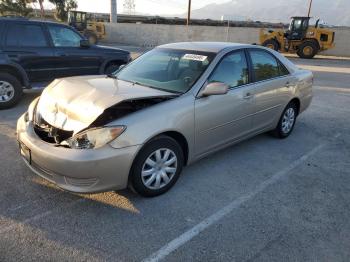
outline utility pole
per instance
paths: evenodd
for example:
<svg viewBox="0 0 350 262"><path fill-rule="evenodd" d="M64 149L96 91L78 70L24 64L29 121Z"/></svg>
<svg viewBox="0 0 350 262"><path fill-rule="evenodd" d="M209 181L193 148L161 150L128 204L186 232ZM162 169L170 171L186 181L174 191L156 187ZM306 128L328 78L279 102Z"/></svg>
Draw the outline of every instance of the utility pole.
<svg viewBox="0 0 350 262"><path fill-rule="evenodd" d="M187 26L189 26L191 17L191 0L187 0L189 1L188 3L188 7L187 22Z"/></svg>
<svg viewBox="0 0 350 262"><path fill-rule="evenodd" d="M110 20L111 23L117 23L117 0L109 0L111 1L111 5Z"/></svg>
<svg viewBox="0 0 350 262"><path fill-rule="evenodd" d="M43 0L39 0L40 9L41 13L41 18L43 19L45 16L45 10L43 4Z"/></svg>
<svg viewBox="0 0 350 262"><path fill-rule="evenodd" d="M309 18L310 16L312 4L312 1L314 0L310 0L309 3L308 16Z"/></svg>

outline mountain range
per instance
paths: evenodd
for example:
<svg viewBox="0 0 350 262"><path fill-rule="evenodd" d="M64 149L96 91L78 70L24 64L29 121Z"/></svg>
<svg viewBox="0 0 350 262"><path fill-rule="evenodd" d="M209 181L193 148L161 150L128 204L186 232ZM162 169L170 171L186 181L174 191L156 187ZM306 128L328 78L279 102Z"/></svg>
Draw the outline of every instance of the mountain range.
<svg viewBox="0 0 350 262"><path fill-rule="evenodd" d="M223 18L225 20L248 20L274 22L287 22L291 16L306 16L308 9L308 1L304 0L234 0L220 4L213 3L192 11L191 16L192 18L205 19L212 19L219 20ZM350 26L350 0L314 0L310 16L318 18L331 25L341 25Z"/></svg>

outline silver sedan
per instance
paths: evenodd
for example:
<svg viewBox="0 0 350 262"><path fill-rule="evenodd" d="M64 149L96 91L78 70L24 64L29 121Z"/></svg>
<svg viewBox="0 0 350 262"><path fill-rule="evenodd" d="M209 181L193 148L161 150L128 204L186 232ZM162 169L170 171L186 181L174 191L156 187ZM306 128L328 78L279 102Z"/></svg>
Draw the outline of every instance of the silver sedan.
<svg viewBox="0 0 350 262"><path fill-rule="evenodd" d="M228 43L196 42L162 45L146 53L111 75L103 76L86 76L57 79L44 90L41 96L32 102L27 112L18 120L17 131L21 155L29 168L42 177L69 191L87 193L121 189L129 186L143 196L154 196L164 193L176 183L183 167L211 153L261 133L270 131L279 138L286 138L291 134L297 118L311 103L313 76L311 72L299 69L288 60L275 51L258 46Z"/></svg>

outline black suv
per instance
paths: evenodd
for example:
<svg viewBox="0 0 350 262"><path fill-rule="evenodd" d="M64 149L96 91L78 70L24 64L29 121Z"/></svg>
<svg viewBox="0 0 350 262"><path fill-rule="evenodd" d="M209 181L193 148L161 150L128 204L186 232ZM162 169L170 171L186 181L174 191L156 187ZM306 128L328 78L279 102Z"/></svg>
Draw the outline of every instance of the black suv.
<svg viewBox="0 0 350 262"><path fill-rule="evenodd" d="M80 75L108 74L118 69L120 65L126 64L131 60L130 53L124 50L113 48L90 45L88 41L74 29L63 24L49 22L28 20L23 18L0 18L0 109L10 108L16 104L20 99L23 92L23 88L43 87L56 78Z"/></svg>

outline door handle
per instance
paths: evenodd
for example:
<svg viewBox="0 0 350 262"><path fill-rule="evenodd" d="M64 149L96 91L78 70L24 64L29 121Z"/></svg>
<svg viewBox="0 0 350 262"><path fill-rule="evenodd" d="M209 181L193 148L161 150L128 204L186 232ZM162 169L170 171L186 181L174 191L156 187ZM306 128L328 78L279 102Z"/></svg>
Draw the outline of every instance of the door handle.
<svg viewBox="0 0 350 262"><path fill-rule="evenodd" d="M245 99L249 99L253 97L253 96L254 95L249 92L247 93L242 97Z"/></svg>
<svg viewBox="0 0 350 262"><path fill-rule="evenodd" d="M57 55L63 57L68 56L64 53L57 53Z"/></svg>

